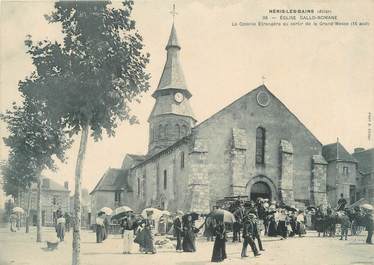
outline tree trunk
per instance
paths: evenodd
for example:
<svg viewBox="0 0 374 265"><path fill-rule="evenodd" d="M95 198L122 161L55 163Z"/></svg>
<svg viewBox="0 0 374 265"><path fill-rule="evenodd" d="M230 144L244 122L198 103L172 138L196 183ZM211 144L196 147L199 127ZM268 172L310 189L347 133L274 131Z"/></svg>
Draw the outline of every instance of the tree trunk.
<svg viewBox="0 0 374 265"><path fill-rule="evenodd" d="M31 186L29 187L28 198L27 208L26 221L26 233L29 233L29 228L30 216L30 212L31 196L32 192L31 191Z"/></svg>
<svg viewBox="0 0 374 265"><path fill-rule="evenodd" d="M82 172L84 159L86 151L88 135L88 127L86 123L82 128L80 144L76 165L75 174L75 186L74 203L74 207L73 238L73 243L72 248L73 246L72 257L72 265L80 265L80 241L81 219L81 174Z"/></svg>
<svg viewBox="0 0 374 265"><path fill-rule="evenodd" d="M36 242L41 242L42 240L42 218L41 201L41 178L42 177L38 176L37 183L37 237Z"/></svg>

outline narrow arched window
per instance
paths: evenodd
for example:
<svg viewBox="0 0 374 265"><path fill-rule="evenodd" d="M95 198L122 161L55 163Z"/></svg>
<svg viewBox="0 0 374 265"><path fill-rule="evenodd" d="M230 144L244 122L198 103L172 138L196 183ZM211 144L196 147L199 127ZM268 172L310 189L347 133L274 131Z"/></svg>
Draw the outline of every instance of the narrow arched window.
<svg viewBox="0 0 374 265"><path fill-rule="evenodd" d="M167 138L168 136L168 125L167 123L164 127L164 137Z"/></svg>
<svg viewBox="0 0 374 265"><path fill-rule="evenodd" d="M164 132L163 127L160 123L159 128L159 139L163 139L164 137Z"/></svg>
<svg viewBox="0 0 374 265"><path fill-rule="evenodd" d="M186 125L182 125L182 137L186 136L187 134L187 130L188 130Z"/></svg>
<svg viewBox="0 0 374 265"><path fill-rule="evenodd" d="M177 139L179 139L181 134L180 128L179 124L176 124L176 135Z"/></svg>
<svg viewBox="0 0 374 265"><path fill-rule="evenodd" d="M185 165L185 156L184 152L181 152L180 157L180 165L181 169L183 169Z"/></svg>
<svg viewBox="0 0 374 265"><path fill-rule="evenodd" d="M265 129L261 127L258 127L256 131L256 164L264 164L265 142Z"/></svg>
<svg viewBox="0 0 374 265"><path fill-rule="evenodd" d="M140 197L141 191L141 182L140 178L137 178L137 193L138 197Z"/></svg>
<svg viewBox="0 0 374 265"><path fill-rule="evenodd" d="M165 191L167 188L167 170L164 170L164 184L163 182L164 186Z"/></svg>

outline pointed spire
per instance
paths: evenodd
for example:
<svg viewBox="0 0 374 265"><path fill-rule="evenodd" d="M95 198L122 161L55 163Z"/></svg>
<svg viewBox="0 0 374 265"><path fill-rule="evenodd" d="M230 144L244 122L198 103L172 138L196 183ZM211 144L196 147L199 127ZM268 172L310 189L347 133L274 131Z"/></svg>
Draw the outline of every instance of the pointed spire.
<svg viewBox="0 0 374 265"><path fill-rule="evenodd" d="M173 22L171 32L169 38L166 48L166 50L167 50L172 47L177 47L175 48L181 49L180 45L179 45L176 32L175 27Z"/></svg>
<svg viewBox="0 0 374 265"><path fill-rule="evenodd" d="M153 97L157 97L158 93L165 90L170 89L176 89L185 94L186 97L189 98L191 97L191 93L187 90L187 86L185 80L182 68L180 63L179 54L181 48L178 42L177 37L176 30L173 22L168 42L166 47L167 53L167 57L165 65L157 88L153 94Z"/></svg>

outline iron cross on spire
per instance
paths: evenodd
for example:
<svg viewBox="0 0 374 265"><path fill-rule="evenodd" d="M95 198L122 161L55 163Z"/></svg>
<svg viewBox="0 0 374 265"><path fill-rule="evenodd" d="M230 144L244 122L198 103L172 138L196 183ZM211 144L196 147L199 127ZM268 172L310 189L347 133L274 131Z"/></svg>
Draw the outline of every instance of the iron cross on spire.
<svg viewBox="0 0 374 265"><path fill-rule="evenodd" d="M175 15L179 14L175 11L175 4L173 4L173 9L174 10L170 11L170 15L171 13L173 17L173 22L174 24Z"/></svg>

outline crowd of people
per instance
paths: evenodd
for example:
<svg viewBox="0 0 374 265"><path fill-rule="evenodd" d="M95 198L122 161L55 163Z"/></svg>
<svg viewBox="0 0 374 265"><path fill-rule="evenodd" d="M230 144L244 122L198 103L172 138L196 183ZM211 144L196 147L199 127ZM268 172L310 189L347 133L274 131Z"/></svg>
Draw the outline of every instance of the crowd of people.
<svg viewBox="0 0 374 265"><path fill-rule="evenodd" d="M369 211L363 213L351 212L340 205L336 210L329 207L309 207L303 210L277 202L259 198L258 200L245 202L238 200L232 203L226 210L232 214L234 222L230 224L210 214L203 216L193 213L184 214L179 211L167 219L173 219L170 226L165 219L160 218L162 225L157 224L152 211L148 212L146 219L130 213L122 219L120 223L123 237L123 253L128 254L132 252L134 243L139 244L139 252L155 254L156 250L154 242L155 230L167 232L171 226L176 243L176 252L196 252L196 237L203 228L203 235L209 241L214 241L211 262L220 262L227 258L226 247L228 231L232 231L232 242L241 242L241 258L248 257L248 244L255 257L260 256L260 252L265 250L261 238L261 234L271 237L280 237L280 241L296 236L301 237L306 234L306 227L317 230L318 236L331 237L336 235L336 228L339 223L341 231L340 240L347 239L352 222L360 216L362 225L366 227L368 231L367 243L372 245L373 219L373 214ZM105 222L105 213L100 213L96 222L97 227L96 232L98 244L103 241L108 233Z"/></svg>

